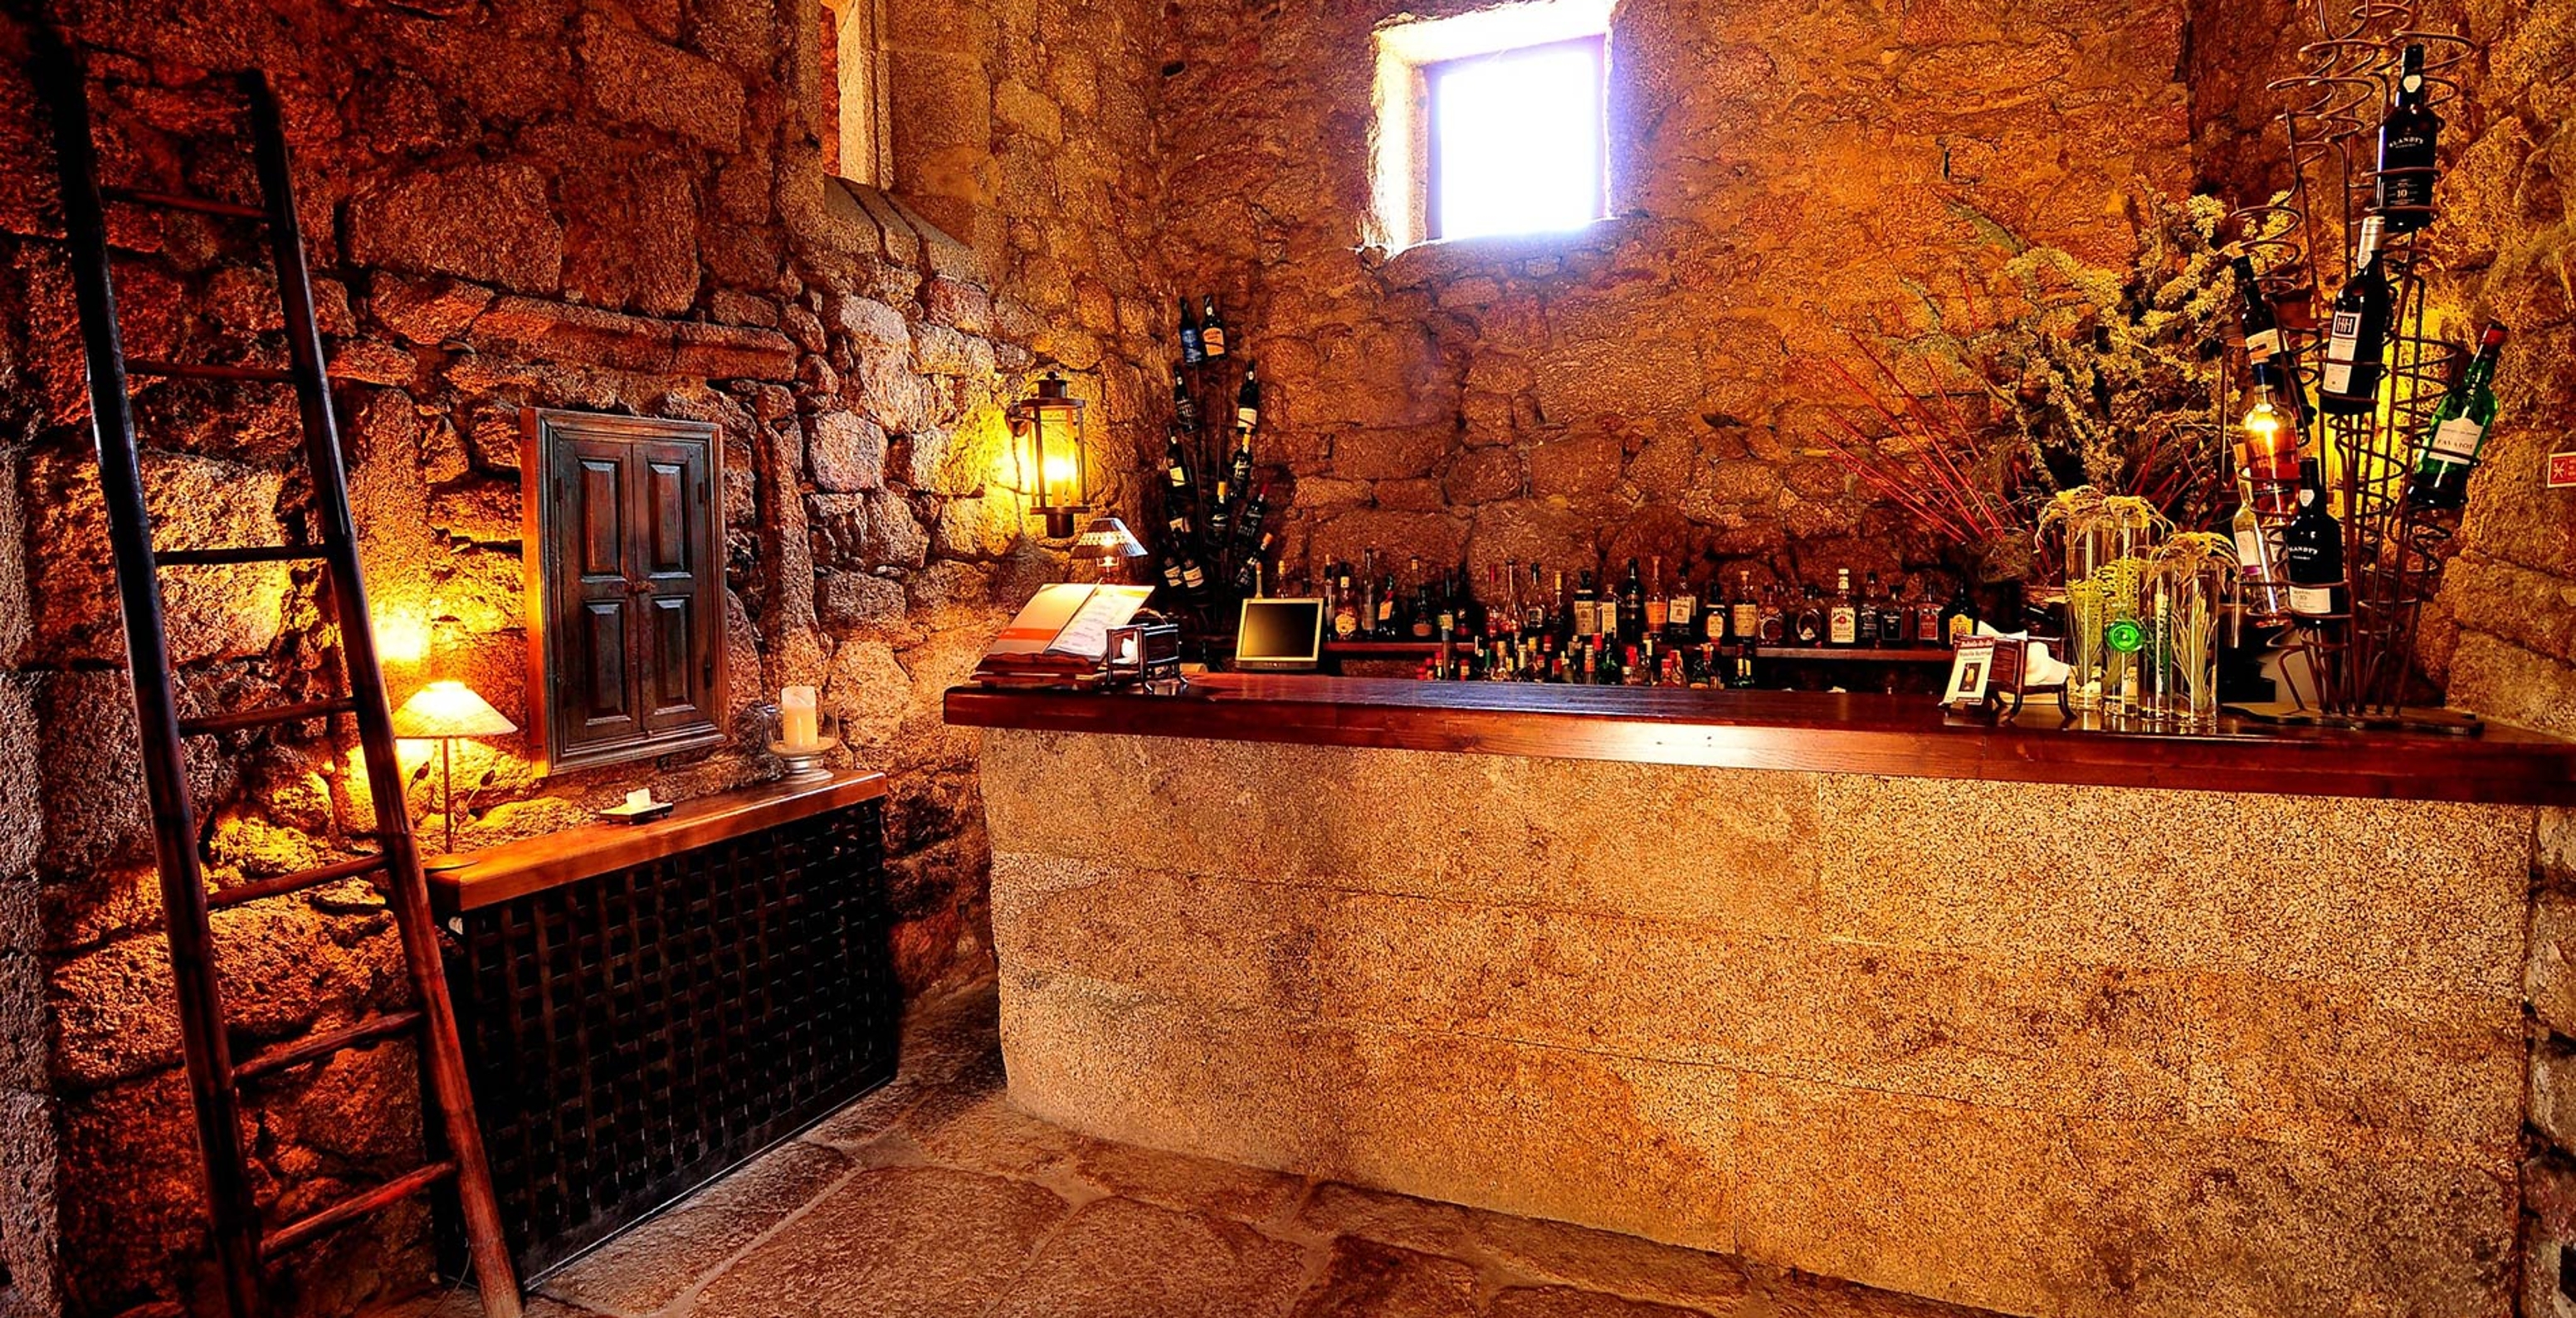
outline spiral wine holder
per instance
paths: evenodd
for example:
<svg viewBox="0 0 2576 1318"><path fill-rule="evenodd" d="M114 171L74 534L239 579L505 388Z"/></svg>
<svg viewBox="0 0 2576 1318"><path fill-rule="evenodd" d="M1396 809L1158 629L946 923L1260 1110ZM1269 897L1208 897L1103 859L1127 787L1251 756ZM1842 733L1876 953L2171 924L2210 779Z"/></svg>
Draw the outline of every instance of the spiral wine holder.
<svg viewBox="0 0 2576 1318"><path fill-rule="evenodd" d="M2422 609L2437 591L2459 514L2422 509L2406 497L2418 438L2425 433L2464 352L2427 332L2427 282L2435 270L2423 227L2387 239L2381 267L2390 284L2391 312L2379 406L2368 415L2338 416L2307 408L2303 448L2323 460L2341 524L2350 604L2341 616L2299 618L2284 648L2302 662L2284 665L2290 699L2285 718L2476 731L2475 719L2446 711L2407 708ZM2479 53L2462 35L2417 30L2413 3L2368 0L2343 10L2317 4L2311 15L2320 37L2299 49L2300 74L2270 82L2291 168L2289 186L2266 204L2240 209L2234 219L2267 297L2278 307L2303 396L2314 392L2323 371L2325 274L2352 278L2350 238L2362 213L2433 218L2431 206L2374 207L2382 174L2375 169L2377 116L2391 99L2405 47L2421 45L2427 103L2436 110L2464 96L2457 72ZM2287 513L2264 513L2265 532L2277 537Z"/></svg>

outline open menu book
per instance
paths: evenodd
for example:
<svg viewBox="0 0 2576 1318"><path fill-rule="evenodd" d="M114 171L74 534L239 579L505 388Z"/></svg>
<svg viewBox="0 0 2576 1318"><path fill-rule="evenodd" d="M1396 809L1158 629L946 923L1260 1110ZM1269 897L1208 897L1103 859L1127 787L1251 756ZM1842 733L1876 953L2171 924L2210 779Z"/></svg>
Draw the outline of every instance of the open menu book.
<svg viewBox="0 0 2576 1318"><path fill-rule="evenodd" d="M1045 586L999 633L983 655L978 671L985 673L1085 672L1100 667L1107 655L1109 630L1127 624L1153 593L1150 586L1066 583Z"/></svg>

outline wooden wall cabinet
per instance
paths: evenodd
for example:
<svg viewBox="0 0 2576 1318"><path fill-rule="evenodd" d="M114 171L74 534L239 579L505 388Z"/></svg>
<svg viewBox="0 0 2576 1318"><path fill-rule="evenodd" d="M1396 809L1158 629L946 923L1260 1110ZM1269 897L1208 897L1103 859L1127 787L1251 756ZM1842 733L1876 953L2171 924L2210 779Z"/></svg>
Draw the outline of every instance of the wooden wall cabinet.
<svg viewBox="0 0 2576 1318"><path fill-rule="evenodd" d="M529 408L522 410L522 468L530 713L540 772L594 767L722 743L725 697L719 511L721 445L716 427L707 423Z"/></svg>

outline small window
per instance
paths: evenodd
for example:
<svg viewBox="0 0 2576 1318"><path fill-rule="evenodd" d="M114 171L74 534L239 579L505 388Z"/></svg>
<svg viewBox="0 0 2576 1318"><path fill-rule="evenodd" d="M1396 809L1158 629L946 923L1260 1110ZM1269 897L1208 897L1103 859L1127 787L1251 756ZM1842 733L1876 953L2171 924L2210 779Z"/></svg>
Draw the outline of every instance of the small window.
<svg viewBox="0 0 2576 1318"><path fill-rule="evenodd" d="M1608 214L1607 129L1610 0L1537 0L1430 20L1392 22L1377 31L1372 213L1363 231L1363 242L1397 249L1429 240L1579 228Z"/></svg>
<svg viewBox="0 0 2576 1318"><path fill-rule="evenodd" d="M1431 239L1444 239L1577 228L1604 216L1604 39L1593 37L1446 62L1427 68L1429 115L1428 203Z"/></svg>
<svg viewBox="0 0 2576 1318"><path fill-rule="evenodd" d="M820 6L820 93L823 101L818 117L825 172L856 183L882 188L889 185L891 156L886 124L885 56L881 39L883 0L824 0Z"/></svg>

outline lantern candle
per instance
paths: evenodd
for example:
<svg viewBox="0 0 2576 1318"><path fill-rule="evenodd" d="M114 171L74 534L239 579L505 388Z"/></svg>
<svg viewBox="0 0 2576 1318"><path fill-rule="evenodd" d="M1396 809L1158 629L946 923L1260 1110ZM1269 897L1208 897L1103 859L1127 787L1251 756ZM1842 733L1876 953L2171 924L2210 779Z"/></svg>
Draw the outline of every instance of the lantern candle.
<svg viewBox="0 0 2576 1318"><path fill-rule="evenodd" d="M820 743L816 704L817 692L813 686L788 686L782 690L780 702L781 741L790 752L807 752L818 748Z"/></svg>

